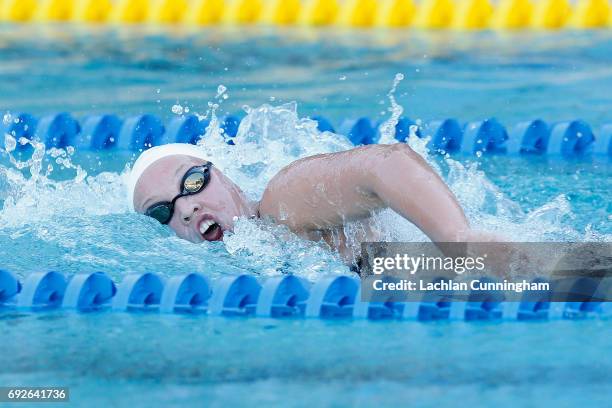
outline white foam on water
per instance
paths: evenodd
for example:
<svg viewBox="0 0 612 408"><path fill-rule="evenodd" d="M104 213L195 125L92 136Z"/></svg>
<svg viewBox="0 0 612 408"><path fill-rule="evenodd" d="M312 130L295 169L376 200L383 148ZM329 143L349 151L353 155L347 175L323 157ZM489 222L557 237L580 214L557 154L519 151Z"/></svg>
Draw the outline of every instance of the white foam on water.
<svg viewBox="0 0 612 408"><path fill-rule="evenodd" d="M10 155L10 165L0 167L0 198L3 202L0 218L0 240L15 253L5 252L2 257L5 267L25 268L37 265L44 267L56 266L75 271L110 269L117 275L132 271L154 271L167 274L201 271L209 274L236 273L244 269L264 276L293 272L310 280L325 273L348 273L348 269L326 244L303 240L282 226L271 225L261 220L238 219L233 234L227 234L224 243L194 244L178 239L165 227L141 215L128 213L122 174L107 172L90 175L72 162L71 149L45 151L41 143L34 143L34 155L24 162L14 157L15 143L7 136L4 155ZM297 159L316 154L341 151L353 147L346 137L328 132L318 132L316 121L298 116L296 102L277 106L265 105L255 108L246 107L246 117L241 121L234 146L228 145L215 112L218 104L211 105L205 116L211 118L211 123L200 143L213 162L243 189L251 200L260 198L269 180L282 168ZM470 222L475 228L499 233L509 241L533 241L612 240L612 236L591 231L576 231L570 225L572 213L569 201L562 195L540 207L526 213L487 178L476 162L463 164L448 157L437 161L427 149L428 135L420 139L412 128L407 143L418 153L444 178L464 209ZM386 241L422 241L428 239L415 226L389 209L373 215L374 226ZM394 143L393 132L402 109L393 98L393 92L401 79L397 77L389 96L392 104L390 117L381 130L386 143ZM52 178L53 166L75 171L74 177L59 181ZM344 231L350 240L361 228L360 223L346 223ZM43 158L51 162L43 173ZM358 243L353 240L354 250L359 251ZM397 186L409 193L409 186ZM226 90L220 89L219 93L225 96ZM33 255L33 248L42 248Z"/></svg>

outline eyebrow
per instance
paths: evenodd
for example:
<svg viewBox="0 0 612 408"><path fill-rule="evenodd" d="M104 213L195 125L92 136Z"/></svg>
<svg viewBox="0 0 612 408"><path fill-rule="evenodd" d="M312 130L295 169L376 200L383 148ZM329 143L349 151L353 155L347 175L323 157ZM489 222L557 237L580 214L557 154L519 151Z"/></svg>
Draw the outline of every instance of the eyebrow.
<svg viewBox="0 0 612 408"><path fill-rule="evenodd" d="M176 169L173 175L173 179L177 179L178 178L180 174L185 174L183 173L187 171L186 167L189 168L193 166L193 164L183 164ZM149 207L149 206L155 203L165 201L163 200L154 200L155 195L154 197L150 197L142 204L142 208L145 212ZM179 185L179 189L180 191L180 187ZM171 200L166 200L169 201Z"/></svg>

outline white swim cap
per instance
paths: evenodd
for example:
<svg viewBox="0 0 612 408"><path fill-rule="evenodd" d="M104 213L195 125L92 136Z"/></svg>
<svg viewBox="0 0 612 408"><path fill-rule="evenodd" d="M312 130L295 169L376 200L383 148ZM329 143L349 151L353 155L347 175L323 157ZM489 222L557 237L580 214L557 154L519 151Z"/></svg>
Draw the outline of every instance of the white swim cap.
<svg viewBox="0 0 612 408"><path fill-rule="evenodd" d="M142 152L132 167L131 171L128 176L126 182L127 190L128 208L134 212L134 194L136 185L139 179L147 168L157 161L165 157L175 155L185 155L208 161L204 150L199 146L183 143L172 143L159 146L156 146Z"/></svg>

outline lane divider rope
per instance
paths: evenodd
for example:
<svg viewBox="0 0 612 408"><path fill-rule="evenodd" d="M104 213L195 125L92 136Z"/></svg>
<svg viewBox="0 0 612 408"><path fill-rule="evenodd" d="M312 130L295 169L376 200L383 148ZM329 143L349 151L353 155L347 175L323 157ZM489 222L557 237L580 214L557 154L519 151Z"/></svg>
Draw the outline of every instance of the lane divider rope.
<svg viewBox="0 0 612 408"><path fill-rule="evenodd" d="M485 154L557 155L567 159L601 155L612 159L612 123L604 124L596 134L589 124L581 120L548 123L540 119L522 122L507 128L494 118L474 122L462 123L455 119L436 120L418 124L406 117L401 117L395 127L395 138L399 141L405 141L412 131L419 137L430 137L429 146L432 151L444 154L473 154L479 156ZM0 134L8 134L16 140L16 148L19 153L32 149L27 143L19 143L19 139L43 141L47 148L65 148L72 146L79 150L140 152L152 146L175 142L195 144L206 132L209 122L191 114L175 117L165 126L157 116L147 114L134 116L122 119L112 114L87 116L80 122L68 113L57 113L38 118L28 113L6 114L0 125ZM379 130L380 124L366 117L345 120L336 128L324 117L314 116L319 131L343 134L355 145L375 144L381 137ZM241 118L231 115L222 119L221 127L228 143L233 145L240 126Z"/></svg>
<svg viewBox="0 0 612 408"><path fill-rule="evenodd" d="M487 0L313 0L1 0L0 5L0 21L20 22L74 22L120 24L185 24L195 26L204 26L225 24L240 25L263 24L269 25L334 26L362 28L387 27L413 27L423 29L453 29L457 30L506 29L512 30L527 29L539 29L554 30L565 28L574 29L608 28L612 26L612 15L609 0L521 0L502 0L494 2Z"/></svg>
<svg viewBox="0 0 612 408"><path fill-rule="evenodd" d="M68 277L54 271L31 273L22 283L10 272L0 269L0 312L14 310L42 311L64 309L86 312L101 311L205 314L216 316L249 316L279 318L285 317L334 319L345 318L378 320L391 319L418 321L449 320L477 321L579 319L597 316L606 317L612 315L612 302L590 301L594 299L606 299L612 287L612 279L605 279L598 282L589 278L579 278L559 287L552 280L551 287L565 293L580 294L585 301L550 302L551 292L525 292L520 301L506 302L498 292L484 291L471 291L467 301L449 301L447 292L425 294L420 302L394 302L388 301L362 302L360 281L350 276L327 276L312 284L294 275L286 275L260 280L251 275L226 276L211 282L203 275L196 273L165 278L153 273L127 274L119 284L102 272L72 275ZM545 282L539 277L537 282Z"/></svg>

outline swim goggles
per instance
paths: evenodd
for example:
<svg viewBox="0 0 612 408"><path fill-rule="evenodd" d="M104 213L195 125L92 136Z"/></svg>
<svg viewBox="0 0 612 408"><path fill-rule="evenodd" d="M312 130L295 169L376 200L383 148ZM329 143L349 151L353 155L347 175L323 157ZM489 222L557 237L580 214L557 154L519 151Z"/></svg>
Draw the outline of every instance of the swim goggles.
<svg viewBox="0 0 612 408"><path fill-rule="evenodd" d="M210 168L212 167L212 163L208 162L206 164L192 167L186 172L181 181L180 186L181 193L179 194L170 201L166 201L155 203L146 210L145 215L149 216L157 220L162 224L168 224L173 217L175 202L182 197L196 194L203 190L209 183L210 179Z"/></svg>

